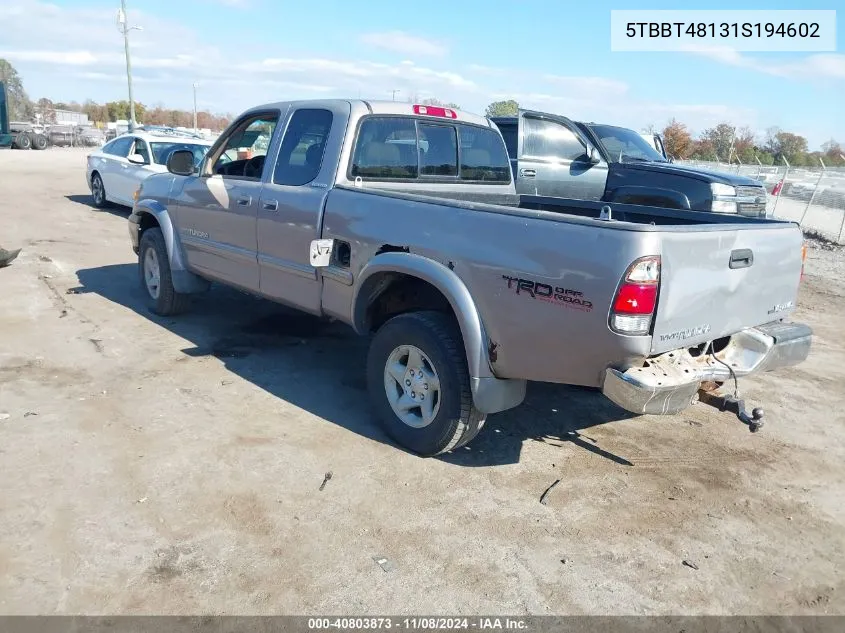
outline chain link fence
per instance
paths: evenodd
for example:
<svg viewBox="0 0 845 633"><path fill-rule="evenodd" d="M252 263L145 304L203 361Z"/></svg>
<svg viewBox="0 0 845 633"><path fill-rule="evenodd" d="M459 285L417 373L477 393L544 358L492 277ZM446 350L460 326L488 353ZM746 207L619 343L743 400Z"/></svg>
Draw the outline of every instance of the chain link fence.
<svg viewBox="0 0 845 633"><path fill-rule="evenodd" d="M746 165L690 160L675 162L705 169L742 175L759 181L765 186L768 193L767 212L769 216L799 222L802 228L839 244L845 244L845 176L845 167L805 167Z"/></svg>

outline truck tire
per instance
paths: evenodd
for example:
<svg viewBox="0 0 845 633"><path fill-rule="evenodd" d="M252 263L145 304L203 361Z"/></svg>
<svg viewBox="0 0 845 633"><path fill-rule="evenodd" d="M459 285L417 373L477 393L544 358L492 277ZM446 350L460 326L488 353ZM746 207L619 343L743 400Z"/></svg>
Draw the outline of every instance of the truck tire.
<svg viewBox="0 0 845 633"><path fill-rule="evenodd" d="M36 134L32 139L32 148L36 150L45 150L48 145L48 140L46 136L42 134Z"/></svg>
<svg viewBox="0 0 845 633"><path fill-rule="evenodd" d="M101 176L97 172L93 172L91 179L91 189L94 206L101 209L106 208L108 205L105 189Z"/></svg>
<svg viewBox="0 0 845 633"><path fill-rule="evenodd" d="M372 403L386 433L401 446L421 456L433 456L463 446L476 436L487 417L474 407L464 349L457 326L449 316L436 312L423 311L402 314L389 320L378 329L370 346L367 362L367 382Z"/></svg>
<svg viewBox="0 0 845 633"><path fill-rule="evenodd" d="M14 144L17 149L27 150L32 148L32 139L27 132L20 132L15 138Z"/></svg>
<svg viewBox="0 0 845 633"><path fill-rule="evenodd" d="M190 295L177 293L172 284L172 278L164 236L158 227L145 230L140 240L138 256L140 284L148 299L152 311L156 314L163 316L170 316L183 312L189 305Z"/></svg>

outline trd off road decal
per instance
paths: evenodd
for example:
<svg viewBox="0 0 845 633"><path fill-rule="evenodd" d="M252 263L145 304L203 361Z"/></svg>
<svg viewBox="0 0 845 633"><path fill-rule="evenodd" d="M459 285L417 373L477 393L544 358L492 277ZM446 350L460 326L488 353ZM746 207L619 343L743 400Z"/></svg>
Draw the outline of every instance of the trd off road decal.
<svg viewBox="0 0 845 633"><path fill-rule="evenodd" d="M593 306L592 302L584 298L583 293L576 290L553 286L544 283L503 275L503 279L507 281L508 289L514 290L516 295L524 295L536 300L539 300L587 312L591 311Z"/></svg>

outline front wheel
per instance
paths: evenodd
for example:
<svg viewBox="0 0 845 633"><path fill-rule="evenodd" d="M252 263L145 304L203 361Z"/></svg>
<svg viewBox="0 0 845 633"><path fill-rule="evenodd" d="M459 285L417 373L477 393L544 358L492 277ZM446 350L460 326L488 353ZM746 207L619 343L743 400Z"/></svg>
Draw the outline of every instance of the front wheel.
<svg viewBox="0 0 845 633"><path fill-rule="evenodd" d="M97 173L93 173L91 180L91 189L94 206L98 208L105 208L108 204L104 185L101 176Z"/></svg>
<svg viewBox="0 0 845 633"><path fill-rule="evenodd" d="M402 446L422 456L433 456L463 446L476 436L487 417L474 407L464 349L457 326L447 315L435 312L415 312L399 315L389 320L375 334L368 354L367 371L368 387L373 404L387 434Z"/></svg>
<svg viewBox="0 0 845 633"><path fill-rule="evenodd" d="M149 228L143 232L139 247L139 271L140 283L151 303L152 312L162 316L168 316L177 314L184 311L188 307L189 295L176 292L172 282L172 276L166 247L163 235L159 228Z"/></svg>

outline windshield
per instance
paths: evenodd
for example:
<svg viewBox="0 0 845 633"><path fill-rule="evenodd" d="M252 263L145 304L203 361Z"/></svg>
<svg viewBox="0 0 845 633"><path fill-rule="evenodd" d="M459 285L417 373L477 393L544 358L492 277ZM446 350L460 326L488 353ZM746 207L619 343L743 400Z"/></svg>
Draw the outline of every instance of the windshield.
<svg viewBox="0 0 845 633"><path fill-rule="evenodd" d="M593 125L589 127L597 137L608 155L610 160L614 162L637 161L660 162L668 162L661 154L635 131L624 128L609 126Z"/></svg>
<svg viewBox="0 0 845 633"><path fill-rule="evenodd" d="M153 141L150 144L155 163L160 164L166 164L169 157L175 150L187 150L192 152L194 156L194 167L198 166L210 147L209 146L192 143L176 142L157 142Z"/></svg>

